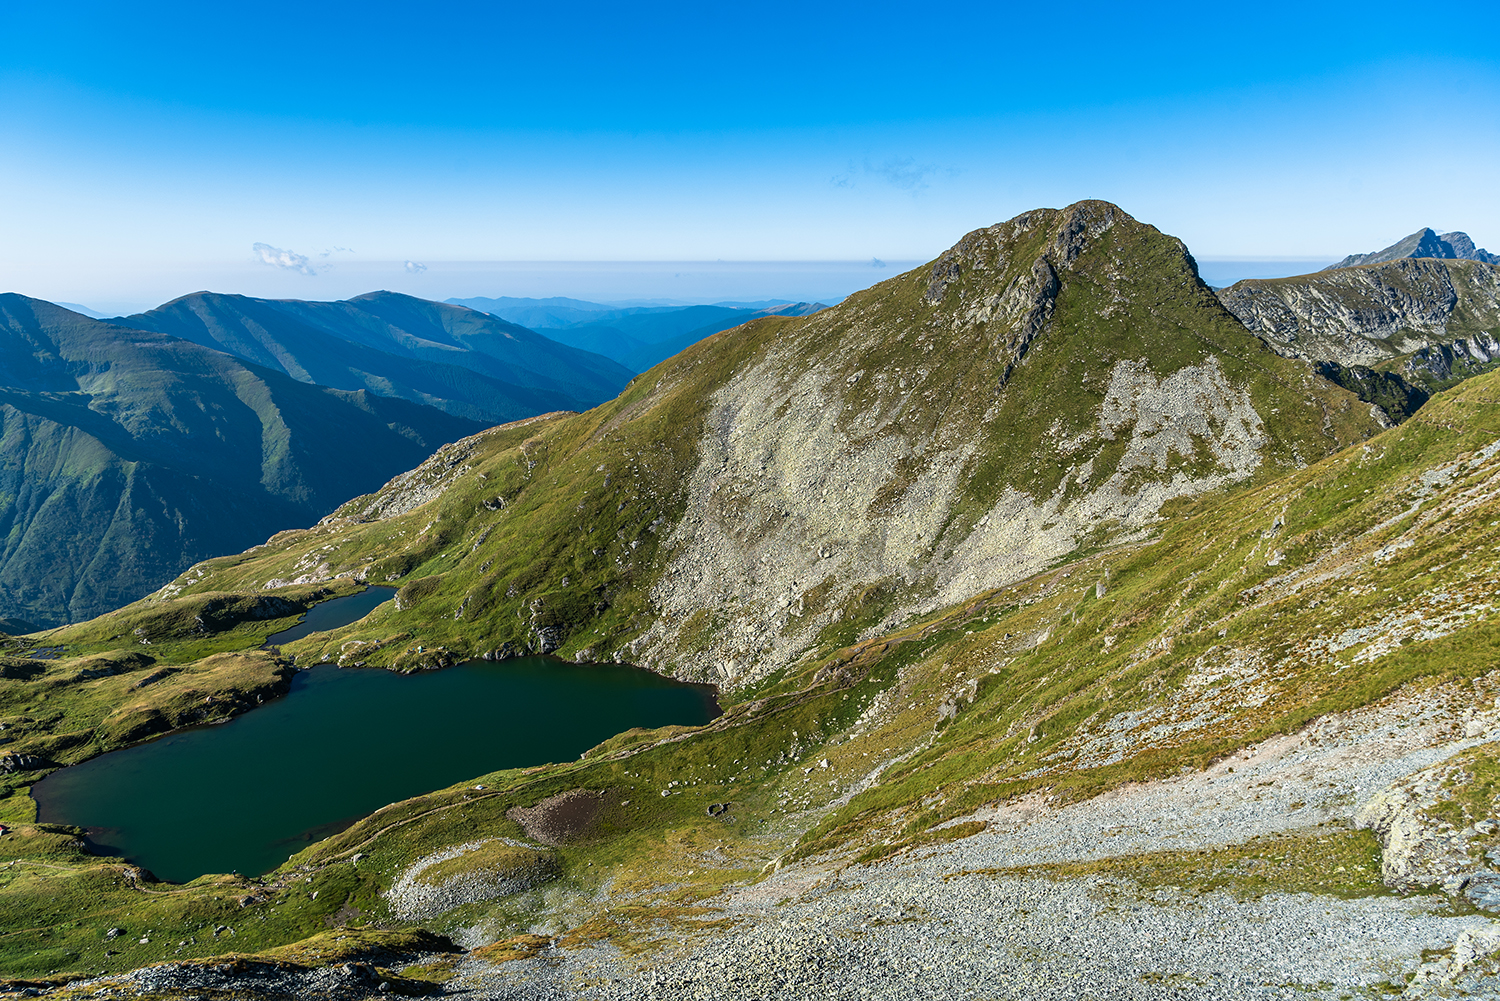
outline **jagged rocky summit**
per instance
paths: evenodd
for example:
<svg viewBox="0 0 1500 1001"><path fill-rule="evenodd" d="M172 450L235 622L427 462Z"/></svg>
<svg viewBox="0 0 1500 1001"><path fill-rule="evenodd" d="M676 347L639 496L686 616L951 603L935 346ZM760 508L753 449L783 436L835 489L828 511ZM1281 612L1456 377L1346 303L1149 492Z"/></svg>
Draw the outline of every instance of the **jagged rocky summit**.
<svg viewBox="0 0 1500 1001"><path fill-rule="evenodd" d="M1280 354L1317 363L1324 375L1360 393L1362 398L1382 406L1397 421L1412 413L1434 392L1486 369L1500 357L1500 267L1484 261L1400 258L1382 263L1286 278L1244 280L1218 292L1220 300L1241 322Z"/></svg>
<svg viewBox="0 0 1500 1001"><path fill-rule="evenodd" d="M1477 247L1468 234L1457 231L1440 235L1430 228L1424 228L1382 250L1364 254L1353 254L1324 269L1326 271L1405 259L1428 258L1455 260L1475 260L1490 264L1500 264L1500 256Z"/></svg>

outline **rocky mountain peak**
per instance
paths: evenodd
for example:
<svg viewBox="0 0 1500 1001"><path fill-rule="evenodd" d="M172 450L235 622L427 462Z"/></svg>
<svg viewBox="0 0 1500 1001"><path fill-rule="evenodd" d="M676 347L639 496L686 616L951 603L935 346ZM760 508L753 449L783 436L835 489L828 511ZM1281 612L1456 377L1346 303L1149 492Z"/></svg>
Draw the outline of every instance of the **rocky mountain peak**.
<svg viewBox="0 0 1500 1001"><path fill-rule="evenodd" d="M1477 247L1468 234L1458 231L1438 235L1432 228L1423 228L1382 250L1370 253L1350 255L1337 263L1326 267L1325 271L1404 259L1426 258L1456 260L1475 260L1491 264L1500 264L1500 256Z"/></svg>
<svg viewBox="0 0 1500 1001"><path fill-rule="evenodd" d="M409 613L454 631L433 643L465 653L536 650L581 659L618 659L732 687L752 684L801 657L1054 564L1079 548L1146 532L1167 502L1306 463L1378 430L1367 404L1264 348L1202 284L1184 244L1103 201L1028 212L968 234L937 260L860 292L812 317L767 317L712 336L639 376L619 399L587 413L496 430L476 440L473 453L423 506L422 525L448 526L366 566L308 564L392 582L410 574L444 578ZM339 515L353 526L385 499L352 501Z"/></svg>
<svg viewBox="0 0 1500 1001"><path fill-rule="evenodd" d="M1046 237L1030 270L1035 276L1043 270L1039 262L1045 261L1047 270L1070 267L1087 245L1122 220L1137 222L1110 202L1091 200L1075 203L1061 210L1041 209L1024 212L1005 222L971 232L931 264L924 301L934 305L943 301L946 291L966 270L1002 272L1008 267L1017 244L1035 242L1029 239L1039 232Z"/></svg>

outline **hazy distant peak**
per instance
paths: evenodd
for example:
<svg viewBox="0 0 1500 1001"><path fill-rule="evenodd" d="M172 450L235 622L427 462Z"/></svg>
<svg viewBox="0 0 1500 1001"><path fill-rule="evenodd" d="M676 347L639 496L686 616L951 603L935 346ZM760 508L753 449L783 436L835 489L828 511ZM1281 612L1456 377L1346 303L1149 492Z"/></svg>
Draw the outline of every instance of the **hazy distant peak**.
<svg viewBox="0 0 1500 1001"><path fill-rule="evenodd" d="M1327 270L1373 264L1408 258L1428 258L1474 260L1492 264L1500 263L1500 256L1478 248L1467 234L1457 231L1440 235L1430 228L1423 228L1386 248L1372 253L1351 255L1322 270Z"/></svg>
<svg viewBox="0 0 1500 1001"><path fill-rule="evenodd" d="M102 313L80 304L67 302L57 302L55 305L61 306L72 311L91 318L98 319L104 319L108 318L108 314Z"/></svg>

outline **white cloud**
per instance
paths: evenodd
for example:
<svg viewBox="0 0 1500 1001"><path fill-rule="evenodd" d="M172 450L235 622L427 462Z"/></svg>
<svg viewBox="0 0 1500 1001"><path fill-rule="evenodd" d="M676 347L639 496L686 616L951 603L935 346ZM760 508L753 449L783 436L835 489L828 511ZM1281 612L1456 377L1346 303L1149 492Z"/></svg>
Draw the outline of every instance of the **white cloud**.
<svg viewBox="0 0 1500 1001"><path fill-rule="evenodd" d="M408 260L404 262L404 269L411 274L419 274L427 270L427 266L424 264Z"/></svg>
<svg viewBox="0 0 1500 1001"><path fill-rule="evenodd" d="M264 243L254 243L252 249L262 263L279 268L296 271L309 276L316 275L317 271L311 265L307 257L289 250L280 249Z"/></svg>

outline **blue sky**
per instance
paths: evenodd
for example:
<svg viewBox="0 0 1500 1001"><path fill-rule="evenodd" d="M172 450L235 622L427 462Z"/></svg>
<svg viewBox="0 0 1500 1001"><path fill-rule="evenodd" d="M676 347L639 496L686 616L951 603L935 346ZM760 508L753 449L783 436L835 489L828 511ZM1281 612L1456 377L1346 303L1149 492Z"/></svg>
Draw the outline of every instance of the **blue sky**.
<svg viewBox="0 0 1500 1001"><path fill-rule="evenodd" d="M1422 225L1467 229L1479 243L1500 250L1500 5L1463 0L1430 9L1390 3L1210 5L1038 4L448 4L80 3L15 0L0 7L0 218L0 286L58 300L150 303L199 288L324 299L382 286L428 295L591 294L579 270L535 269L567 280L497 288L518 270L475 262L928 260L969 230L1035 207L1099 196L1184 239L1199 257L1328 259L1385 245ZM639 295L670 295L665 278Z"/></svg>

